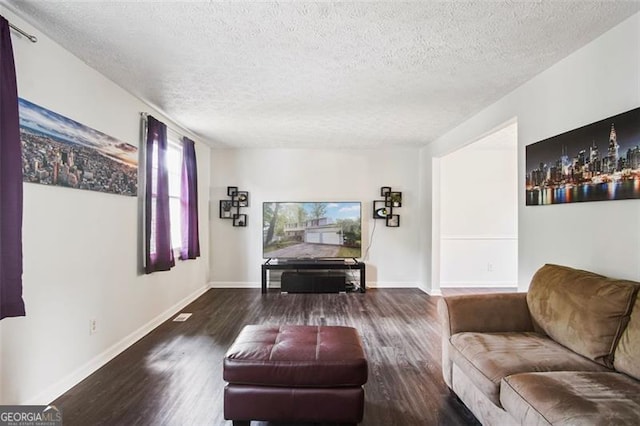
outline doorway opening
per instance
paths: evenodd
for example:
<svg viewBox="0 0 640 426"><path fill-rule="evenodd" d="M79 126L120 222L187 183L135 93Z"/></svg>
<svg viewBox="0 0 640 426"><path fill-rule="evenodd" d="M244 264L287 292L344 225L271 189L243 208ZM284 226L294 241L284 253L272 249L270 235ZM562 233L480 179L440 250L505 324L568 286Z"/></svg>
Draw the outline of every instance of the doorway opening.
<svg viewBox="0 0 640 426"><path fill-rule="evenodd" d="M432 289L470 287L502 287L510 289L517 289L518 263L518 161L517 122L514 120L472 143L439 158L434 158L433 247L433 268Z"/></svg>

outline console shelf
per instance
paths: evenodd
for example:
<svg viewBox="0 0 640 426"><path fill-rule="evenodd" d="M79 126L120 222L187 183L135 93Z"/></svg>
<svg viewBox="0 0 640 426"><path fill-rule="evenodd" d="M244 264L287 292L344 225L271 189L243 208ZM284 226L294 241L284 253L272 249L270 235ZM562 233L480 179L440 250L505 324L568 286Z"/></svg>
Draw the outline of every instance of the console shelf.
<svg viewBox="0 0 640 426"><path fill-rule="evenodd" d="M315 270L358 270L360 273L360 293L366 292L366 286L365 263L360 261L354 262L348 262L340 260L315 260L297 261L290 261L274 263L268 261L261 265L262 278L261 283L262 293L267 293L267 286L268 270L275 270L306 271Z"/></svg>

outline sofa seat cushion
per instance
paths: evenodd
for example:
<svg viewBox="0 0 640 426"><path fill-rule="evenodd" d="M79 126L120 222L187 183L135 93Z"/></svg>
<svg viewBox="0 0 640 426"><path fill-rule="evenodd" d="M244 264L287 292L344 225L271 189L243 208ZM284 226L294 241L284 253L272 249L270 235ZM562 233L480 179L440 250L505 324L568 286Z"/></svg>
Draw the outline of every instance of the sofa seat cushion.
<svg viewBox="0 0 640 426"><path fill-rule="evenodd" d="M611 371L606 368L567 349L544 336L537 333L531 332L482 333L470 332L464 332L453 335L450 339L450 352L453 362L466 374L476 387L498 406L500 406L500 383L503 378L513 374L531 372L564 371L570 370L581 371Z"/></svg>
<svg viewBox="0 0 640 426"><path fill-rule="evenodd" d="M514 375L504 378L501 384L501 404L520 424L533 425L640 425L640 383L623 374L614 372L601 373L565 371L567 372L537 373L527 373Z"/></svg>

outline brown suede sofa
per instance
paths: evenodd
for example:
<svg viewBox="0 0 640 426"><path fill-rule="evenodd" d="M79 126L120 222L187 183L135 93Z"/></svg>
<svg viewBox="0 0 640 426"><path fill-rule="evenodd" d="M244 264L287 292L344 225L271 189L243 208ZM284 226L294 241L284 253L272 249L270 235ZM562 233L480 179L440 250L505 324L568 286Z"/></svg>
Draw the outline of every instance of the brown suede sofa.
<svg viewBox="0 0 640 426"><path fill-rule="evenodd" d="M609 278L589 272L556 265L545 265L535 273L527 293L480 294L443 297L439 302L439 312L442 322L442 367L445 382L483 425L640 425L640 283Z"/></svg>

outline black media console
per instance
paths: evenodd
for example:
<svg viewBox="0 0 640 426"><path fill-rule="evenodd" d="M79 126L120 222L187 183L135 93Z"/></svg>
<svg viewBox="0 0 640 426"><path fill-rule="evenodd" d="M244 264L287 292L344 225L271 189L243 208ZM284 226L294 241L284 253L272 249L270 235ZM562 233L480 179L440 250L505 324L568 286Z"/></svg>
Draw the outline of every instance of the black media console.
<svg viewBox="0 0 640 426"><path fill-rule="evenodd" d="M293 260L283 261L281 260L276 263L272 263L268 260L261 266L262 274L261 286L263 294L267 292L268 270L279 270L288 271L283 273L282 284L286 288L292 289L292 292L335 292L344 291L345 281L345 275L328 272L330 271L339 270L345 271L352 270L358 270L360 274L360 292L364 293L366 288L365 263L360 261L338 260Z"/></svg>
<svg viewBox="0 0 640 426"><path fill-rule="evenodd" d="M322 271L283 271L281 278L281 292L292 293L335 293L346 292L346 274L342 272Z"/></svg>

